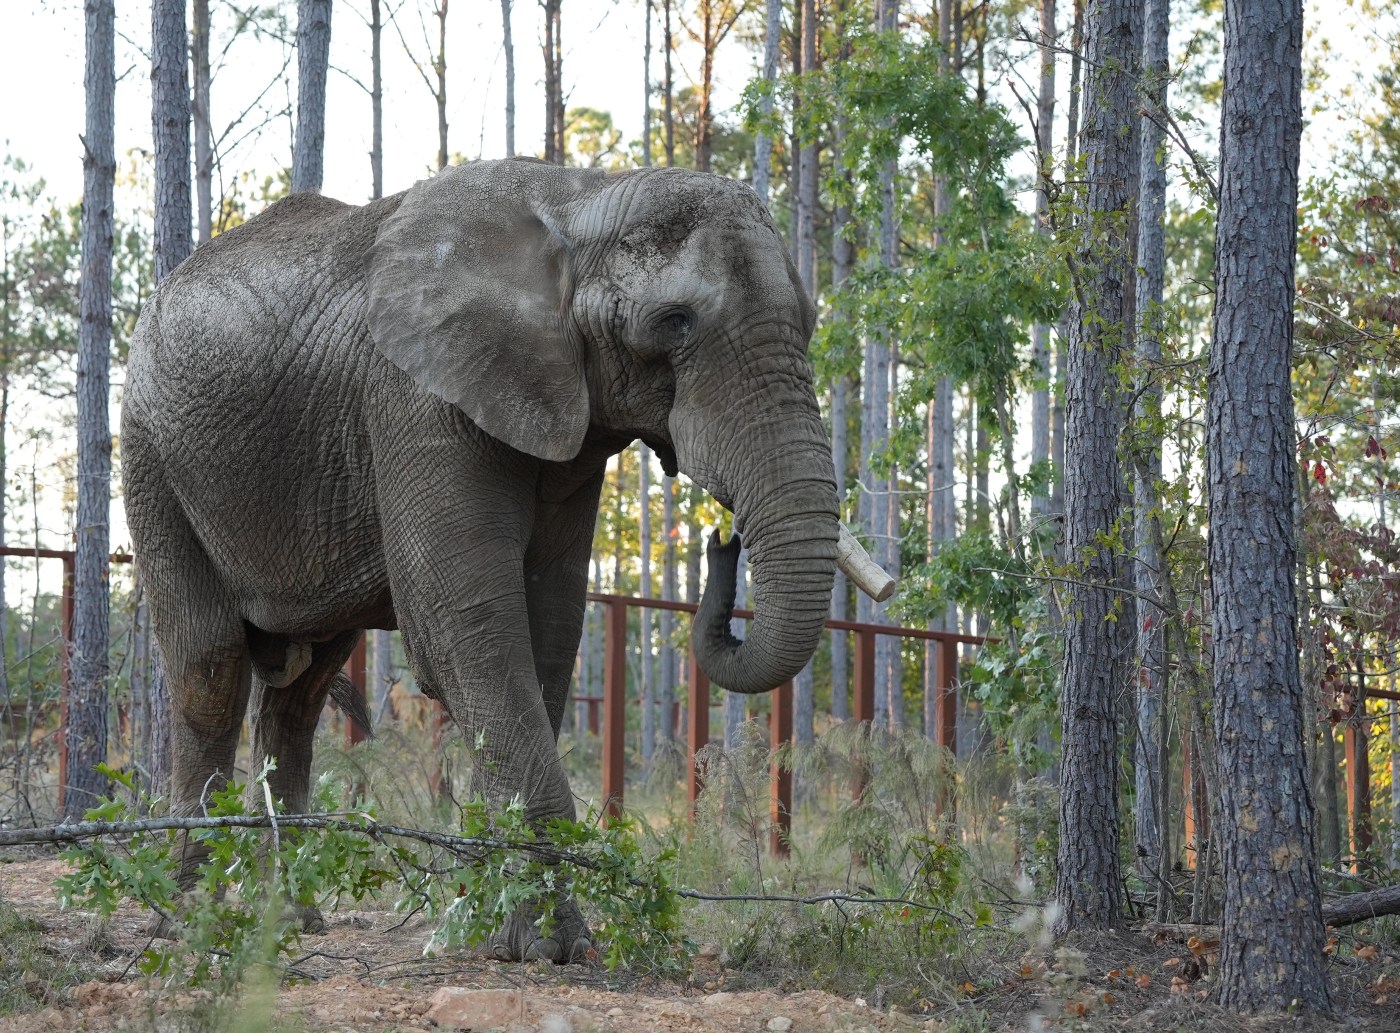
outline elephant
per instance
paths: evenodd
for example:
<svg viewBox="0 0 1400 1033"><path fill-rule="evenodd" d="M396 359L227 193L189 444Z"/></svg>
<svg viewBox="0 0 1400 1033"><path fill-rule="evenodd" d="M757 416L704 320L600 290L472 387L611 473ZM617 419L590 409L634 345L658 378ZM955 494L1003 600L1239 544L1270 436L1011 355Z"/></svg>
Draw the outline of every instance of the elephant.
<svg viewBox="0 0 1400 1033"><path fill-rule="evenodd" d="M707 545L709 573L692 635L699 662L714 683L742 693L764 692L797 674L815 651L830 604L839 529L833 462L806 355L816 313L765 207L746 185L683 169L653 168L611 173L509 158L450 167L397 194L357 207L315 194L295 194L200 247L153 292L134 333L121 416L121 460L127 517L172 696L172 814L198 814L203 794L232 772L242 724L248 718L254 758L276 758L270 787L292 812L307 806L314 729L337 674L364 629L400 629L415 678L479 747L472 784L494 802L519 796L532 823L576 813L556 745L583 623L589 559L606 460L640 438L672 475L681 470L734 514L734 537ZM564 892L519 910L489 943L497 958L574 961L590 949L589 928ZM740 535L750 552L755 618L742 642L729 631Z"/></svg>

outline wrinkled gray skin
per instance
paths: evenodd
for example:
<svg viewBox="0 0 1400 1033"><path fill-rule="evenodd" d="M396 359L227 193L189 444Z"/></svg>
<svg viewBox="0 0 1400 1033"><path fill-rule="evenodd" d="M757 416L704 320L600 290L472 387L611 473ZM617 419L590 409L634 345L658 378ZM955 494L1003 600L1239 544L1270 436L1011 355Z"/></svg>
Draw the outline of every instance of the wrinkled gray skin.
<svg viewBox="0 0 1400 1033"><path fill-rule="evenodd" d="M576 814L556 746L584 612L588 560L606 459L639 437L733 511L751 554L756 618L744 643L728 634L738 544L710 543L710 575L694 633L703 668L718 685L744 692L763 692L796 674L817 647L832 585L838 519L833 469L805 355L815 315L765 210L745 186L674 168L611 175L511 159L452 168L397 195L357 208L315 195L296 195L201 248L160 287L142 315L132 348L121 428L127 512L174 699L172 813L197 814L205 785L232 771L242 718L250 716L255 758L276 757L271 789L293 812L307 805L313 731L333 680L363 628L400 628L418 684L441 701L470 739L484 738L473 785L498 801L520 793L532 821ZM492 941L497 957L573 960L589 947L587 928L570 899L521 910ZM534 919L553 906L553 934L545 939Z"/></svg>

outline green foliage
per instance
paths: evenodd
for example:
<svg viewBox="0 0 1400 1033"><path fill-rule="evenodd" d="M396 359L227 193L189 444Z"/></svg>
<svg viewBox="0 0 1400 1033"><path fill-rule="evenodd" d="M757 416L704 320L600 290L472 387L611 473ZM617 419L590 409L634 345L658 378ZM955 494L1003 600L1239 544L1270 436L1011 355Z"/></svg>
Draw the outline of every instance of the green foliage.
<svg viewBox="0 0 1400 1033"><path fill-rule="evenodd" d="M553 909L538 904L569 894L596 913L605 964L665 972L682 970L688 963L688 945L679 932L680 908L669 874L675 856L673 847L646 850L635 823L552 820L541 830L529 822L518 799L498 812L476 799L462 809L461 834L473 844L449 850L453 861L445 865L437 847L381 836L369 808L338 812L336 824L316 829L213 828L138 837L117 847L98 842L68 849L64 855L75 869L57 884L62 903L110 915L126 899L139 901L172 921L177 940L152 943L138 963L143 973L231 990L253 969L293 972L304 911L397 888L396 909L424 911L437 925L425 949L430 952L483 944L519 908L539 910L546 935ZM246 787L231 784L210 794L207 809L210 818L248 815ZM180 894L176 881L181 841L186 835L206 851L193 886ZM88 820L120 821L133 817L129 805L110 798L87 813ZM328 810L336 805L334 784L323 777L316 786L316 804ZM103 768L128 793L138 795L132 776ZM254 785L265 787L269 767L260 773Z"/></svg>

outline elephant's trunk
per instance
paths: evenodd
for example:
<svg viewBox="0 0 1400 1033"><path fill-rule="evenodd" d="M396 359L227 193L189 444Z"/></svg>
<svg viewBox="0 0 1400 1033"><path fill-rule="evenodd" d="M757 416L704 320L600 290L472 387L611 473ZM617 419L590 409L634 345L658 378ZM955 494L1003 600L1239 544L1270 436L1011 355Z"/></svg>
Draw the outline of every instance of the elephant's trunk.
<svg viewBox="0 0 1400 1033"><path fill-rule="evenodd" d="M753 423L737 417L734 425L746 427L744 446L726 451L736 462L717 464L714 478L728 490L730 497L718 496L735 512L735 526L749 550L755 616L743 641L737 640L729 629L735 596L739 535L722 545L716 535L708 545L708 577L693 628L693 641L699 663L716 685L738 693L764 692L797 675L818 647L830 605L839 526L831 452L812 397L810 411L769 414Z"/></svg>

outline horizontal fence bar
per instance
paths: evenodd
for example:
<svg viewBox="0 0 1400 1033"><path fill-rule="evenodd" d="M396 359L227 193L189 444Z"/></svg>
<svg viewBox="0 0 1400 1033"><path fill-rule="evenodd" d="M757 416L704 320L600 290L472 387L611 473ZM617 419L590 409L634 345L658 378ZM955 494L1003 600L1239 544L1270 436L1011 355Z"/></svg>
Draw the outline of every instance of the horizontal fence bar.
<svg viewBox="0 0 1400 1033"><path fill-rule="evenodd" d="M58 550L0 546L0 556L12 556L21 558L58 559L73 562L77 556L74 550ZM115 563L130 563L134 561L134 557L130 554L122 553L114 553L109 556L109 561Z"/></svg>
<svg viewBox="0 0 1400 1033"><path fill-rule="evenodd" d="M906 638L958 644L980 645L999 642L1000 638L937 631L893 625L875 624L828 618L824 623L828 630L862 632ZM607 604L619 603L646 608L696 613L699 604L642 597L621 596L612 594L591 592L586 595L589 601ZM741 619L753 619L756 614L752 610L736 608L732 611L732 616Z"/></svg>

